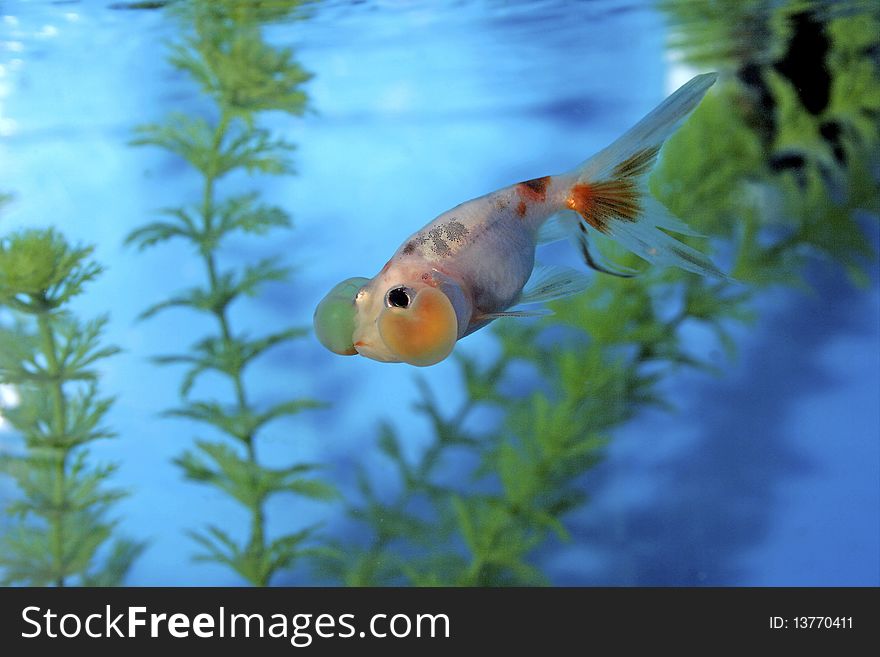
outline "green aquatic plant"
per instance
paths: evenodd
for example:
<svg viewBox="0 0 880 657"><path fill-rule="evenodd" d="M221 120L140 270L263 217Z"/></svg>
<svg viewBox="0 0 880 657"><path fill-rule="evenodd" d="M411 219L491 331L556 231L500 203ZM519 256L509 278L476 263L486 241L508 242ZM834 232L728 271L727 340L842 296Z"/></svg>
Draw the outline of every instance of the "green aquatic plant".
<svg viewBox="0 0 880 657"><path fill-rule="evenodd" d="M350 585L394 584L480 586L545 584L547 579L533 561L536 550L551 540L569 540L564 516L584 503L583 476L602 458L602 451L616 429L648 404L665 404L656 387L666 370L684 366L711 367L686 351L677 330L687 320L705 322L727 339L725 320L746 318L745 295L730 291L714 296L723 285L703 286L695 276L676 275L686 281L686 306L674 317L661 317L654 309L653 296L664 283L653 276L635 280L599 279L580 298L555 304L556 317L537 324L500 323L496 330L502 353L485 365L466 355L458 356L466 399L454 413L446 415L428 384L420 383L421 399L415 408L427 417L434 432L426 449L413 462L404 456L403 439L388 424L382 428L378 446L392 462L402 487L389 503L373 486L365 472L360 477L359 494L367 503L350 507L350 516L367 523L375 533L365 550L340 549L337 561L325 563L330 572ZM475 431L469 421L476 412L488 409L500 411L502 420L489 430ZM535 382L528 390L507 392L514 377L522 377L524 365L531 371ZM452 478L443 466L452 458L474 465ZM543 336L564 324L568 335L548 342Z"/></svg>
<svg viewBox="0 0 880 657"><path fill-rule="evenodd" d="M14 519L0 540L0 562L3 583L62 586L72 583L106 586L119 585L145 545L123 538L113 538L116 522L108 517L110 509L125 493L106 484L117 468L113 464L92 465L88 444L116 436L104 423L114 399L100 395L98 381L101 362L119 352L102 341L107 316L82 322L69 311L69 303L103 271L91 258L93 248L71 245L53 229L19 231L0 241L0 306L14 313L14 319L0 325L0 384L15 386L19 400L14 407L0 409L3 416L23 439L23 451L0 454L0 472L14 479L20 493L4 510Z"/></svg>
<svg viewBox="0 0 880 657"><path fill-rule="evenodd" d="M171 64L191 77L214 104L207 116L174 114L161 123L139 127L134 144L159 147L187 161L201 176L200 202L164 210L164 219L139 227L128 236L128 243L143 249L174 239L183 239L192 245L204 268L206 284L186 290L145 310L144 318L172 308L184 308L212 317L217 331L201 339L183 354L157 357L156 363L185 365L187 369L180 386L181 406L166 412L166 416L187 418L205 424L226 436L226 440L199 440L175 460L188 479L215 487L241 504L251 516L248 538L239 542L230 531L215 524L191 535L203 550L196 558L224 564L253 585L266 586L277 572L291 567L306 552L315 526L272 538L266 533L266 500L278 494L290 494L314 500L329 500L335 496L334 488L314 474L318 466L302 462L279 468L261 464L257 447L269 423L321 405L311 398L297 397L266 406L254 400L244 372L270 349L306 335L305 328L291 327L256 337L234 329L232 309L237 300L256 295L264 284L288 281L289 269L276 258L261 260L239 269L223 268L217 251L236 234L261 235L292 226L290 217L282 208L262 202L259 193L223 194L222 182L232 173L288 174L292 172L289 156L293 146L257 124L263 112L280 111L299 116L306 110L306 96L301 85L311 77L296 63L291 50L270 45L263 37L263 21L290 17L299 9L300 2L257 3L227 0L221 2L204 0L180 4L174 8L185 36L171 47ZM231 401L191 399L194 384L207 372L225 377L232 389Z"/></svg>
<svg viewBox="0 0 880 657"><path fill-rule="evenodd" d="M818 110L801 96L804 86L787 79L778 63L789 57L806 19L796 17L804 4L721 3L748 16L733 22L718 2L669 2L662 5L682 15L673 39L689 61L740 74L726 76L667 145L650 182L655 195L699 232L709 236L730 262L734 280L704 279L679 270L647 270L632 280L599 275L583 294L550 304L556 314L533 324L496 322L501 354L487 362L465 355L457 356L466 398L452 414L446 413L429 386L419 379L421 397L415 408L432 427L427 446L414 458L405 455L402 436L387 423L380 428L378 446L392 464L399 485L394 493L375 486L368 471L359 473L358 503L349 505L349 515L369 529L365 544L342 545L323 562L328 574L350 585L529 585L547 582L537 562L539 549L556 540L567 541L566 514L585 503L582 484L616 430L648 405L673 406L661 392L660 381L683 367L717 371L717 361L689 349L681 329L698 323L711 330L729 356L736 350L730 326L751 320L754 294L767 285L802 285L800 272L810 254L820 253L846 267L856 281L864 280L865 264L876 256L859 223L859 213L880 211L876 174L880 93L876 60L872 59L880 26L874 14L813 16L828 45L822 64L830 70L827 106ZM489 410L499 414L499 422L477 432L471 417ZM603 243L605 253L625 265L640 267L638 258ZM772 42L759 42L761 53L740 46L755 42L754 34L772 35ZM456 473L449 473L449 459L455 459ZM739 29L753 36L742 40Z"/></svg>

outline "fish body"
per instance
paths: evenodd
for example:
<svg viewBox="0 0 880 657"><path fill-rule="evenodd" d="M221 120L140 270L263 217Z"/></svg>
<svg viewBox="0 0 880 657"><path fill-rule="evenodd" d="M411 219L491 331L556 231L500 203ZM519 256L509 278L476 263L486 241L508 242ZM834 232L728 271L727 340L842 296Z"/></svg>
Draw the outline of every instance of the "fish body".
<svg viewBox="0 0 880 657"><path fill-rule="evenodd" d="M403 243L391 260L412 256L442 272L463 277L471 288L477 314L504 311L515 302L533 270L539 229L543 222L558 210L559 200L550 196L552 176L517 184L464 203L442 214Z"/></svg>
<svg viewBox="0 0 880 657"><path fill-rule="evenodd" d="M577 293L587 287L588 275L565 267L534 267L537 244L568 238L577 246L588 266L607 273L628 276L632 274L605 266L590 250L589 237L596 232L609 236L649 261L675 265L698 273L723 276L702 254L658 229L694 234L649 194L646 180L664 140L678 127L714 82L715 74L705 74L692 79L617 141L570 172L521 182L455 206L407 238L375 277L348 279L332 290L316 309L315 328L320 341L333 352L350 355L357 354L379 361L431 365L450 355L456 341L500 317L543 314L513 309L520 304L536 303Z"/></svg>

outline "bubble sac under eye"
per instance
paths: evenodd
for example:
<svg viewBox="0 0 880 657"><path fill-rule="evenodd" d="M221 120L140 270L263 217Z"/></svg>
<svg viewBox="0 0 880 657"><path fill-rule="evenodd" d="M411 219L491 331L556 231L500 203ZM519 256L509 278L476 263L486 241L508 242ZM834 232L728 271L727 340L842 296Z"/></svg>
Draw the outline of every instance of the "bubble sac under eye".
<svg viewBox="0 0 880 657"><path fill-rule="evenodd" d="M357 353L353 345L353 335L355 327L356 308L354 302L355 297L358 291L369 279L362 277L354 277L345 280L335 286L322 300L316 308L313 321L316 336L323 346L335 353L342 355L353 355Z"/></svg>

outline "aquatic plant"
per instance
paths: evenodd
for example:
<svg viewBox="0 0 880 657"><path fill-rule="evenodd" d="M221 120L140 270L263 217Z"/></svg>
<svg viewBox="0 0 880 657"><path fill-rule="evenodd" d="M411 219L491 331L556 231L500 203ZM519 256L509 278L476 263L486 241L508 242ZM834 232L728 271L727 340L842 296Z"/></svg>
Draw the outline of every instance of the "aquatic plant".
<svg viewBox="0 0 880 657"><path fill-rule="evenodd" d="M71 246L59 232L52 229L17 231L0 242L0 305L13 313L15 319L0 325L0 384L16 386L18 401L16 406L0 411L24 442L21 452L0 454L0 471L14 480L21 494L4 509L13 519L0 541L0 564L4 584L53 585L79 584L109 586L120 584L145 544L113 536L117 522L108 517L112 505L126 493L106 484L117 468L112 464L92 465L88 444L116 436L104 423L114 399L99 394L99 364L120 350L102 342L107 316L83 322L70 312L68 303L102 273L102 267L90 259L93 247Z"/></svg>
<svg viewBox="0 0 880 657"><path fill-rule="evenodd" d="M685 14L675 41L694 62L741 74L727 76L667 145L651 181L654 194L699 232L712 237L718 252L730 261L736 281L702 278L677 270L647 270L632 280L599 275L582 295L551 303L556 315L533 324L496 322L494 331L500 342L500 354L488 362L459 353L461 377L468 396L455 412L445 415L431 388L420 378L421 399L414 408L428 419L432 432L426 448L414 459L404 456L403 439L388 423L380 428L378 446L392 463L400 485L394 494L375 486L368 471L359 472L358 502L349 505L349 515L368 529L366 543L340 545L322 564L330 575L348 584L485 585L535 584L547 582L537 565L540 548L555 540L567 540L566 514L585 502L582 483L616 429L648 405L671 405L658 384L682 366L715 370L711 357L690 351L680 329L700 323L712 330L729 356L735 351L730 325L752 318L752 296L764 285L803 285L799 274L807 258L818 252L844 265L856 280L864 280L864 267L875 255L859 224L859 212L880 212L876 175L878 84L876 61L870 59L880 24L858 15L816 15L795 19L801 3L771 8L764 3L721 3L749 13L748 21L732 21L712 3L668 2L664 6ZM775 62L797 59L798 28L815 20L828 43L820 64L829 68L827 104L817 110L802 94L823 80L822 75L799 77L796 85ZM764 44L773 56L752 57L752 51L735 47L739 41L704 38L744 27L773 36L774 44ZM501 414L498 423L478 432L470 419L487 408ZM639 268L639 259L602 243L605 254L625 265ZM455 458L454 477L446 465Z"/></svg>
<svg viewBox="0 0 880 657"><path fill-rule="evenodd" d="M267 536L265 507L269 497L285 493L321 501L334 497L334 488L314 475L317 466L300 462L284 467L263 466L258 457L258 443L269 423L321 405L311 398L297 397L266 406L255 401L244 376L247 368L270 349L306 335L305 328L291 327L255 337L233 328L232 308L239 299L256 295L264 284L288 281L290 271L275 258L261 260L238 270L223 268L217 250L235 234L265 235L275 230L291 228L291 218L282 208L261 202L260 193L222 194L221 181L233 173L291 174L289 155L294 146L257 125L261 113L275 110L301 116L307 105L302 85L310 77L294 59L291 50L270 45L263 37L264 21L293 17L301 3L292 1L267 3L198 0L173 8L185 37L171 47L170 64L189 75L214 104L208 116L174 114L161 123L139 127L134 144L159 147L187 161L201 176L200 202L164 210L164 219L142 226L128 235L127 242L143 250L175 238L191 243L204 268L206 284L182 292L145 310L143 318L174 308L185 308L212 317L217 330L190 347L185 354L161 356L155 362L187 366L180 388L181 407L166 411L165 416L188 418L208 425L226 436L226 440L200 440L174 460L188 479L213 486L240 503L250 513L249 535L242 543L228 530L215 524L191 535L203 550L196 558L225 564L253 585L266 586L278 571L291 567L306 551L314 526L273 538ZM206 373L220 374L232 385L232 401L191 399L194 384Z"/></svg>
<svg viewBox="0 0 880 657"><path fill-rule="evenodd" d="M719 36L715 43L724 52L737 52L717 63L732 73L727 83L690 128L693 139L671 143L666 167L658 174L655 189L682 216L703 215L700 229L714 235L730 235L739 230L744 243L735 262L734 275L753 284L796 283L806 255L819 254L842 263L855 281L864 282L865 265L876 257L857 217L878 212L877 149L880 133L876 118L880 109L880 71L871 50L876 49L880 12L860 2L788 3L772 8L738 7L750 16L741 20L772 37L760 54L722 45L736 41L736 35ZM694 22L691 13L704 3L666 3L662 7L683 27L674 40L688 61L703 62L703 53L697 46L708 26L716 26L716 21ZM711 143L714 147L697 159L694 143Z"/></svg>

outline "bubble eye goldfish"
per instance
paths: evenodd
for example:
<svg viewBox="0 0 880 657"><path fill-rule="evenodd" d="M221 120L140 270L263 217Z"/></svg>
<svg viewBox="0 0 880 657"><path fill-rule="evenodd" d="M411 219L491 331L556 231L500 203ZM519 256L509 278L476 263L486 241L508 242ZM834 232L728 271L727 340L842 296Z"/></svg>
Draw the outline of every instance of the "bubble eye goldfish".
<svg viewBox="0 0 880 657"><path fill-rule="evenodd" d="M418 366L431 366L448 357L457 341L500 317L524 317L545 313L517 310L515 306L553 300L585 290L589 276L569 268L535 266L536 245L569 238L578 248L588 266L601 272L628 277L634 273L607 266L590 250L589 237L594 233L607 235L649 262L676 266L701 274L725 277L703 254L673 238L661 229L689 235L695 234L648 193L647 179L663 143L697 105L716 79L715 73L699 75L681 87L619 139L568 173L527 180L464 203L442 214L404 241L380 272L372 278L349 278L335 286L317 306L313 320L318 340L336 354L361 355L381 362L403 362Z"/></svg>

